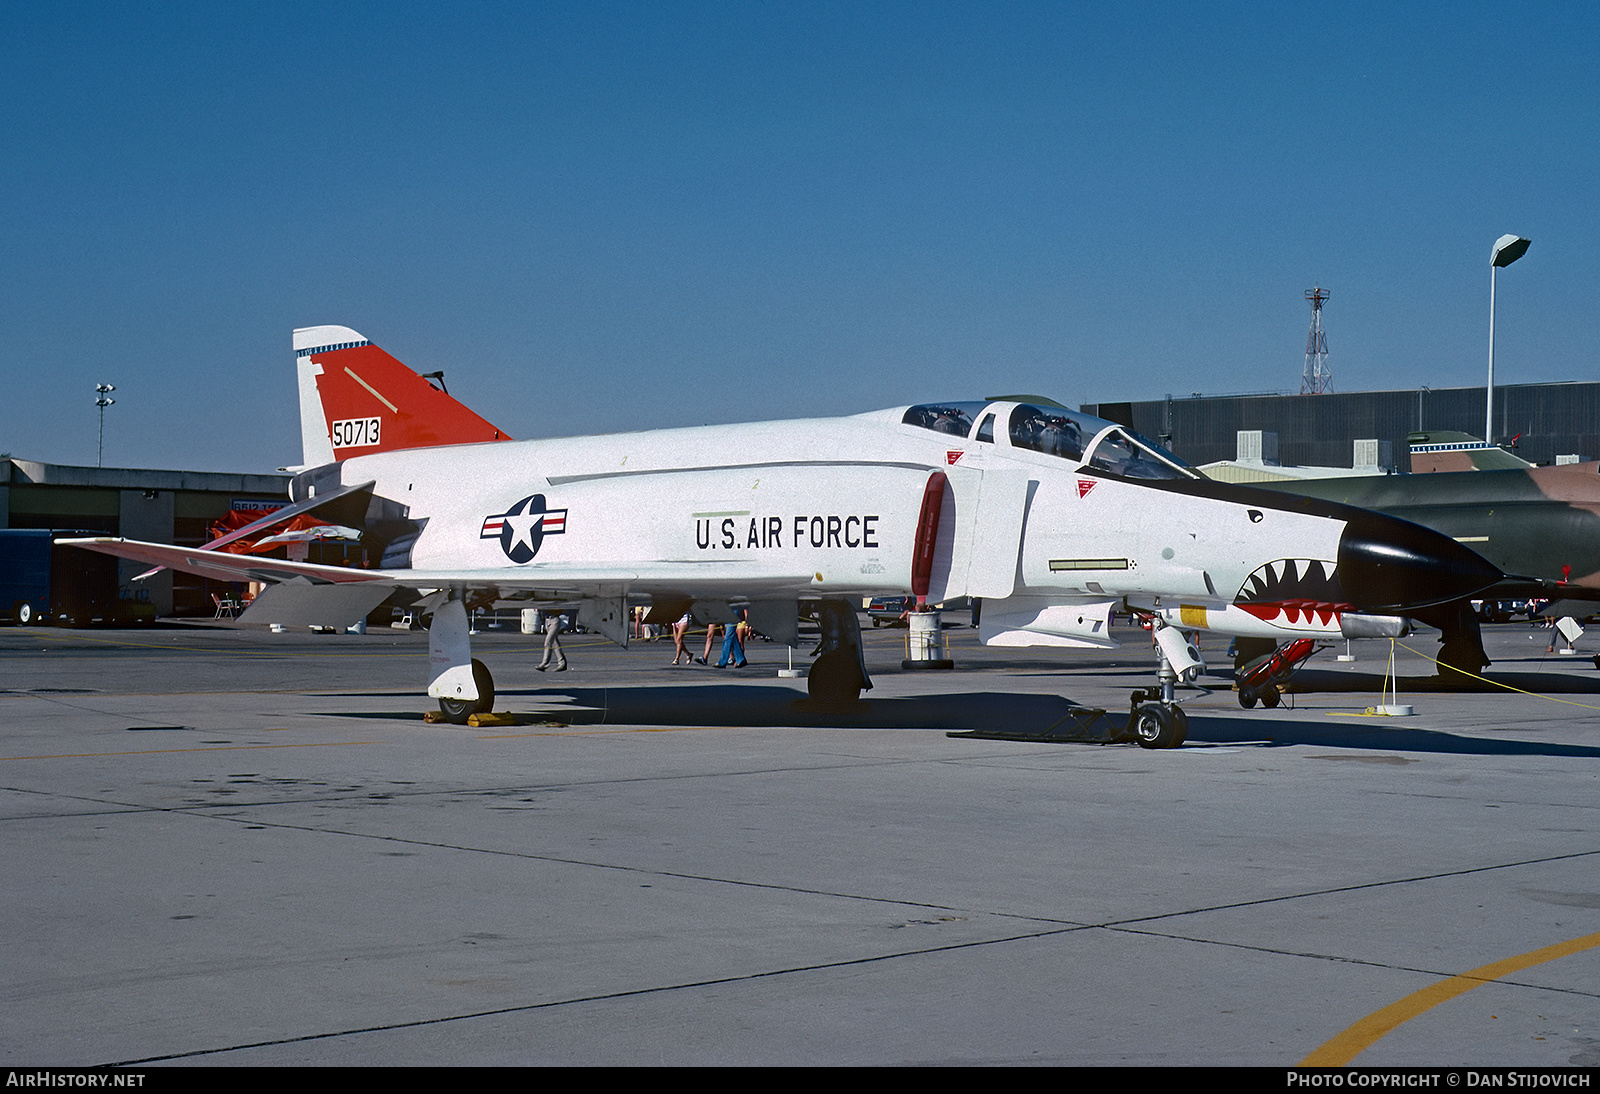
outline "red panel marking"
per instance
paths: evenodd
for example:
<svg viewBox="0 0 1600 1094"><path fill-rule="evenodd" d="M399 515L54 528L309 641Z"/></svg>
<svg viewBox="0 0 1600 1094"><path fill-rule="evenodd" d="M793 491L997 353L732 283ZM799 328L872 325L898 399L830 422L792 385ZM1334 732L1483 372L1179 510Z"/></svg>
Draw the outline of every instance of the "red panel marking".
<svg viewBox="0 0 1600 1094"><path fill-rule="evenodd" d="M927 594L930 584L931 572L946 481L946 474L935 470L930 475L926 485L917 527L912 566L912 592L916 597L919 610L925 608Z"/></svg>
<svg viewBox="0 0 1600 1094"><path fill-rule="evenodd" d="M1085 498L1097 484L1097 480L1077 479L1077 491L1080 499Z"/></svg>

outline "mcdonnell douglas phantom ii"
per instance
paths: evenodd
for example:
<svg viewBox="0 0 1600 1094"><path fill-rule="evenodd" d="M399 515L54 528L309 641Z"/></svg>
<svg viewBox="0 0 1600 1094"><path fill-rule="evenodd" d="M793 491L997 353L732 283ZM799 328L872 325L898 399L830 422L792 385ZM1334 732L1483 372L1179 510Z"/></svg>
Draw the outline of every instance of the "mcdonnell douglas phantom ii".
<svg viewBox="0 0 1600 1094"><path fill-rule="evenodd" d="M357 569L110 538L73 540L78 546L226 580L267 583L245 619L291 623L355 620L400 588L420 592L431 615L429 693L452 722L493 709L493 676L470 652L469 609L496 603L578 607L578 622L626 646L629 602L651 602L653 618L725 622L744 609L757 631L796 645L799 600L818 601L824 641L807 683L814 700L852 701L871 684L861 653L855 609L865 595L912 594L920 605L967 596L982 599L980 635L989 644L1108 645L1111 612L1132 611L1152 623L1159 648L1159 688L1136 692L1129 727L1146 748L1182 743L1187 722L1173 695L1177 674L1201 664L1183 630L1281 634L1287 624L1351 634L1394 633L1398 614L1471 596L1503 576L1464 545L1405 521L1327 502L1209 482L1175 456L1122 427L1029 395L915 405L844 417L515 441L352 329L324 325L295 331L305 467L291 482L290 505L227 538L258 534L304 513L361 531L367 564Z"/></svg>

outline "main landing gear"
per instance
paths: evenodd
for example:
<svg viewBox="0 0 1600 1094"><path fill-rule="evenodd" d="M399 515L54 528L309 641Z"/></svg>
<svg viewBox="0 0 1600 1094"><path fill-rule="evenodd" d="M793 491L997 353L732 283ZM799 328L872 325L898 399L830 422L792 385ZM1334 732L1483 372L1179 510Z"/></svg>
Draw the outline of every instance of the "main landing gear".
<svg viewBox="0 0 1600 1094"><path fill-rule="evenodd" d="M1188 730L1188 715L1176 701L1175 692L1180 675L1203 667L1203 662L1193 644L1176 628L1158 623L1154 632L1159 661L1156 688L1139 689L1132 692L1126 733L1143 748L1154 749L1178 748L1185 742Z"/></svg>
<svg viewBox="0 0 1600 1094"><path fill-rule="evenodd" d="M492 712L495 696L494 684L491 673L481 661L473 658L470 662L472 678L477 691L476 698L439 698L439 707L446 720L456 725L466 725L471 715Z"/></svg>
<svg viewBox="0 0 1600 1094"><path fill-rule="evenodd" d="M459 594L451 593L447 601L435 609L429 630L430 644L430 671L429 696L437 699L444 719L454 724L465 725L473 714L489 714L493 708L495 693L492 675L483 663L471 657L469 621L465 602Z"/></svg>
<svg viewBox="0 0 1600 1094"><path fill-rule="evenodd" d="M819 603L819 621L821 636L818 655L808 675L808 696L813 701L831 705L858 701L862 690L873 686L866 670L862 653L859 626L854 605L842 599L825 599Z"/></svg>
<svg viewBox="0 0 1600 1094"><path fill-rule="evenodd" d="M1491 662L1484 649L1478 618L1469 601L1462 600L1437 606L1413 613L1416 620L1440 630L1441 646L1437 656L1437 674L1443 678L1460 678L1461 672L1475 677Z"/></svg>

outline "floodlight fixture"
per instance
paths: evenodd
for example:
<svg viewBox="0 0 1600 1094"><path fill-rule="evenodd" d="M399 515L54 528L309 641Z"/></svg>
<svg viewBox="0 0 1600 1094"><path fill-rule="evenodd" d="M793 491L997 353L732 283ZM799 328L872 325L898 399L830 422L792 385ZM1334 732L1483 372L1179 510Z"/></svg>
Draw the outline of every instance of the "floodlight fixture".
<svg viewBox="0 0 1600 1094"><path fill-rule="evenodd" d="M1521 257L1531 244L1531 240L1507 233L1495 241L1491 256L1491 294L1488 374L1486 392L1486 416L1484 438L1485 442L1494 443L1492 418L1493 408L1496 272L1498 268L1507 266Z"/></svg>

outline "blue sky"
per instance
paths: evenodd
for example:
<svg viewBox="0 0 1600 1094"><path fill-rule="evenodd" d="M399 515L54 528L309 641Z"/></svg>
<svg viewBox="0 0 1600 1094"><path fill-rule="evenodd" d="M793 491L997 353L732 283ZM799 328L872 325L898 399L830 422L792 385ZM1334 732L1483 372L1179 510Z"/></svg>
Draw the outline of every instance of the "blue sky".
<svg viewBox="0 0 1600 1094"><path fill-rule="evenodd" d="M444 368L451 391L518 438L848 412L918 401L1028 391L1070 402L1299 388L1311 285L1332 290L1325 312L1335 390L1481 384L1487 357L1488 250L1505 231L1535 240L1527 256L1500 276L1496 367L1503 383L1597 378L1592 324L1600 185L1600 9L1591 4L916 4L750 3L9 4L0 9L10 49L0 79L1 452L58 463L95 462L95 382L118 385L106 422L106 464L248 471L299 461L290 329L324 322L352 326L421 372Z"/></svg>

